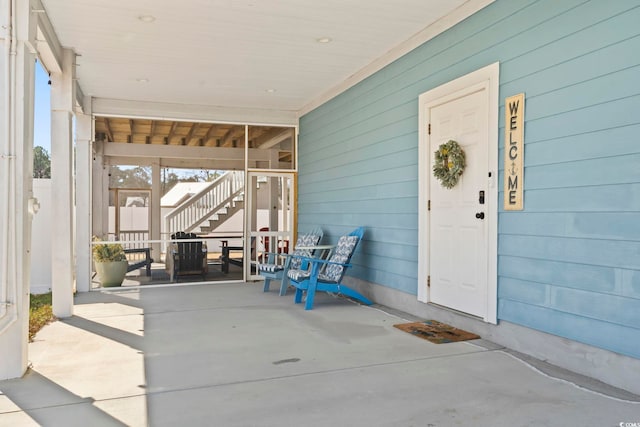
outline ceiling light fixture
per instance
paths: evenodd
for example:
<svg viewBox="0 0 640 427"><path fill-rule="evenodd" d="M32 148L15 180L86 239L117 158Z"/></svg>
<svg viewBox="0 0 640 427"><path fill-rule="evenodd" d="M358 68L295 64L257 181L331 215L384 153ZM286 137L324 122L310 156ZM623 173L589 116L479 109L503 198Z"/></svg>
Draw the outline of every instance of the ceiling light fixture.
<svg viewBox="0 0 640 427"><path fill-rule="evenodd" d="M319 43L324 44L329 43L333 40L329 37L321 37L316 39L316 42Z"/></svg>
<svg viewBox="0 0 640 427"><path fill-rule="evenodd" d="M265 90L265 92L270 93L275 93L276 91L276 89L270 88L269 88Z"/></svg>
<svg viewBox="0 0 640 427"><path fill-rule="evenodd" d="M140 15L139 17L138 15L138 20L145 23L151 23L155 21L156 19L154 16L150 15Z"/></svg>
<svg viewBox="0 0 640 427"><path fill-rule="evenodd" d="M139 78L135 80L138 82L141 83L147 83L150 81L146 78Z"/></svg>

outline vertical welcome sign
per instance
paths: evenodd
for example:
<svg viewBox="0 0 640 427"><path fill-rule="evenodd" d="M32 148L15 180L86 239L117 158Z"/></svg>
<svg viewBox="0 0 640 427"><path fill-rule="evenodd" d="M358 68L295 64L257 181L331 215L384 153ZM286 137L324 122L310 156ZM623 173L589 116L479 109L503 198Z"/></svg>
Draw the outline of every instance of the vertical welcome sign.
<svg viewBox="0 0 640 427"><path fill-rule="evenodd" d="M524 163L523 159L524 155L524 116L525 98L524 93L505 98L505 134L504 177L504 210L523 210L523 187Z"/></svg>

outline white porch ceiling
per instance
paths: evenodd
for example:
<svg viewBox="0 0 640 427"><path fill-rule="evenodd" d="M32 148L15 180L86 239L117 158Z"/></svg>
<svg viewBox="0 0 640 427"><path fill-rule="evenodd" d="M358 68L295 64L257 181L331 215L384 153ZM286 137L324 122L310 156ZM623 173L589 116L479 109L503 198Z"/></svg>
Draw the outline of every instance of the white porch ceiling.
<svg viewBox="0 0 640 427"><path fill-rule="evenodd" d="M436 27L459 9L481 8L487 1L471 0L182 0L41 0L62 45L77 52L77 78L84 94L99 98L223 107L289 111L299 111L327 94L382 57L429 26ZM318 43L317 38L330 37L331 43ZM152 16L154 22L143 22L139 17Z"/></svg>

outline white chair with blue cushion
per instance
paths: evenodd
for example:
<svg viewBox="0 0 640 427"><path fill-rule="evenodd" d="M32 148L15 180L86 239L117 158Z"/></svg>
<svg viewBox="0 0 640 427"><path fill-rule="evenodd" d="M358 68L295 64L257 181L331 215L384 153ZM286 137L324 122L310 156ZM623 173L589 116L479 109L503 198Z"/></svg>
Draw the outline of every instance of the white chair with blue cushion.
<svg viewBox="0 0 640 427"><path fill-rule="evenodd" d="M271 279L281 280L281 283L279 296L285 296L289 283L287 273L290 269L301 269L306 266L303 260L306 257L312 257L313 251L309 249L299 249L299 247L312 247L318 245L323 236L323 231L319 228L304 234L300 234L297 239L294 250L291 254L277 253L268 253L268 258L266 263L259 263L258 268L259 274L264 277L264 286L263 291L268 293L270 286ZM280 264L276 261L282 261Z"/></svg>
<svg viewBox="0 0 640 427"><path fill-rule="evenodd" d="M371 301L358 292L346 286L341 283L347 268L351 267L350 260L356 248L364 233L364 228L360 227L347 235L340 237L334 251L328 260L313 258L302 258L311 264L310 271L302 269L290 269L287 275L291 285L296 288L295 303L302 303L302 294L306 292L305 310L312 310L316 291L321 291L345 295L355 299L366 305L372 305Z"/></svg>

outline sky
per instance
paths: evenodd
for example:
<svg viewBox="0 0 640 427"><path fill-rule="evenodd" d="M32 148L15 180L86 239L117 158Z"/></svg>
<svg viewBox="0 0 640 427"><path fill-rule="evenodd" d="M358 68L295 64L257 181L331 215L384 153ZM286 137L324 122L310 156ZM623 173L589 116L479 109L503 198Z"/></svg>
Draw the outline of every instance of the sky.
<svg viewBox="0 0 640 427"><path fill-rule="evenodd" d="M43 69L39 62L36 64L35 91L34 146L40 146L46 149L46 150L51 155L51 145L50 140L51 136L50 123L51 116L50 107L50 87L48 84L48 75Z"/></svg>

